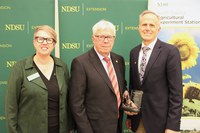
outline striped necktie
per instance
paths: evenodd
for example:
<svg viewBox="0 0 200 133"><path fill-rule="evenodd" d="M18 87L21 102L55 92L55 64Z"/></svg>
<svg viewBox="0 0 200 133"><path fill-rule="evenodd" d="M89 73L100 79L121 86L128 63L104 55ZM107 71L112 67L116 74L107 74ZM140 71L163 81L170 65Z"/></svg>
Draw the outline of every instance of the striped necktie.
<svg viewBox="0 0 200 133"><path fill-rule="evenodd" d="M102 59L105 61L106 61L107 65L107 69L109 74L109 77L113 87L115 94L117 98L118 109L118 111L121 103L120 93L118 84L117 79L114 72L114 69L110 60L110 58L106 57ZM119 110L118 112L118 118L119 116Z"/></svg>

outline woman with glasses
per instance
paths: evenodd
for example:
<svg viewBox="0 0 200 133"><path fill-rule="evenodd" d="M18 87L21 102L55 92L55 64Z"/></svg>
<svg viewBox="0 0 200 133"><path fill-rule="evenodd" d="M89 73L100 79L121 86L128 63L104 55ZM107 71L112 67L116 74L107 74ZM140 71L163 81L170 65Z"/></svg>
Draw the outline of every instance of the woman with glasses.
<svg viewBox="0 0 200 133"><path fill-rule="evenodd" d="M54 48L57 40L57 36L55 31L50 27L46 25L42 25L37 28L34 33L33 43L36 51L34 55L22 60L15 64L12 70L9 78L7 87L6 104L6 116L8 131L10 133L66 133L70 132L71 125L71 121L69 113L68 102L67 98L68 92L68 69L66 64L61 60L51 55Z"/></svg>

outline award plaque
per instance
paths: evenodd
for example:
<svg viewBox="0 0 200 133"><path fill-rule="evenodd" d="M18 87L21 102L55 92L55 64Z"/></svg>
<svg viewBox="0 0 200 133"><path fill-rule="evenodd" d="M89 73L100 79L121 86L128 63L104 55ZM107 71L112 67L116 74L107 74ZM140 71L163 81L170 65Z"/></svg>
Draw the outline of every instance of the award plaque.
<svg viewBox="0 0 200 133"><path fill-rule="evenodd" d="M135 90L137 91L131 91L130 95L125 95L127 96L123 97L123 101L122 106L123 110L131 112L136 112L136 113L140 111L142 98L143 92L144 91ZM135 106L132 105L135 104Z"/></svg>

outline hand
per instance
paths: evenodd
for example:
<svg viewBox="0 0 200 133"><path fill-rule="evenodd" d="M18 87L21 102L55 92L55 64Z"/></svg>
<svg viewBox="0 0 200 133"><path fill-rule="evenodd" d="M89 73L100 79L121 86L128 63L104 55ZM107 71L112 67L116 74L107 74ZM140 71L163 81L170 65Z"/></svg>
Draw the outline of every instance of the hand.
<svg viewBox="0 0 200 133"><path fill-rule="evenodd" d="M129 99L129 93L126 89L123 94L123 99Z"/></svg>
<svg viewBox="0 0 200 133"><path fill-rule="evenodd" d="M130 100L128 102L127 100L127 104L131 107L136 108L138 107ZM136 112L124 111L126 115L137 115L139 113Z"/></svg>
<svg viewBox="0 0 200 133"><path fill-rule="evenodd" d="M132 116L133 115L137 115L139 113L127 111L124 111L126 115L128 115Z"/></svg>
<svg viewBox="0 0 200 133"><path fill-rule="evenodd" d="M129 129L131 129L131 119L127 119L126 122L126 127Z"/></svg>
<svg viewBox="0 0 200 133"><path fill-rule="evenodd" d="M123 94L123 103L127 105L130 105L131 103L131 98L130 100L129 92L126 90Z"/></svg>
<svg viewBox="0 0 200 133"><path fill-rule="evenodd" d="M165 129L165 133L180 133L180 131L174 131L169 129Z"/></svg>

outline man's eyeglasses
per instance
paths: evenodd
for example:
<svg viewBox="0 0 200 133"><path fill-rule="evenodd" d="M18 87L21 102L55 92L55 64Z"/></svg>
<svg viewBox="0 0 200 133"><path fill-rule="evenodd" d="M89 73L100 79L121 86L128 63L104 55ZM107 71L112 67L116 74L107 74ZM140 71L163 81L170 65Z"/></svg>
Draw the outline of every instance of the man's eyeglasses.
<svg viewBox="0 0 200 133"><path fill-rule="evenodd" d="M35 36L36 41L39 43L43 43L44 41L45 39L47 43L48 44L52 44L56 42L53 38L46 38L37 36L36 38Z"/></svg>
<svg viewBox="0 0 200 133"><path fill-rule="evenodd" d="M115 37L116 36L111 36L99 35L95 35L95 37L97 37L99 41L104 41L106 39L109 41L113 41Z"/></svg>

